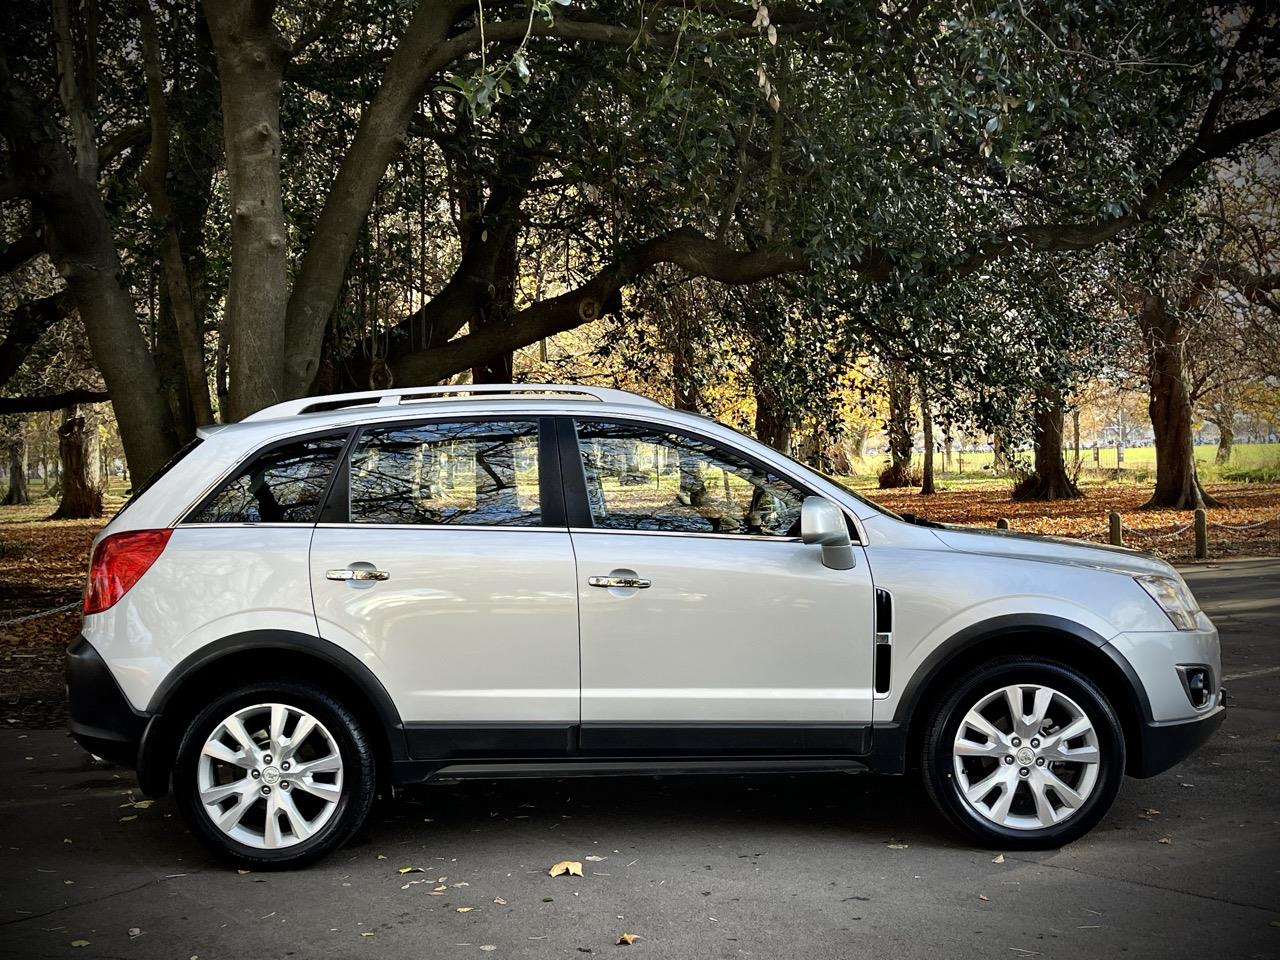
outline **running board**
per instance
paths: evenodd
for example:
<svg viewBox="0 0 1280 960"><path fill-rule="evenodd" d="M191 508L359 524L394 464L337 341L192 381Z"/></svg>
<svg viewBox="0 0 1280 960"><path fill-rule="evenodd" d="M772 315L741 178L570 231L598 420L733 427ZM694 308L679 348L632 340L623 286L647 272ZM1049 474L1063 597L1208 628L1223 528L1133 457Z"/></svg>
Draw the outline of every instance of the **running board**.
<svg viewBox="0 0 1280 960"><path fill-rule="evenodd" d="M739 775L793 773L865 772L867 768L864 763L846 758L805 758L799 759L664 760L660 761L597 760L553 761L549 762L457 763L438 768L429 775L428 780L547 778L579 777L732 774Z"/></svg>

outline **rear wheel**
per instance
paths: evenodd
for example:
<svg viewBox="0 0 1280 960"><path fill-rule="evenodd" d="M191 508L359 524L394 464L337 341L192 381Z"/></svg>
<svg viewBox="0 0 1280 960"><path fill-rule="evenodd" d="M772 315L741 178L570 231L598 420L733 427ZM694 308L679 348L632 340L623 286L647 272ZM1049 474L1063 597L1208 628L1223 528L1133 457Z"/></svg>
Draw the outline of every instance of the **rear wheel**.
<svg viewBox="0 0 1280 960"><path fill-rule="evenodd" d="M219 698L196 717L180 744L173 787L180 810L193 832L216 852L243 864L261 867L290 867L312 862L340 846L358 830L368 815L374 793L374 753L358 721L342 704L317 688L293 682L254 683Z"/></svg>
<svg viewBox="0 0 1280 960"><path fill-rule="evenodd" d="M1009 657L983 665L961 679L933 713L924 741L922 768L927 791L940 810L966 833L988 845L1012 849L1058 847L1079 838L1097 824L1109 809L1119 789L1125 764L1124 734L1111 704L1088 678L1070 667L1047 660Z"/></svg>

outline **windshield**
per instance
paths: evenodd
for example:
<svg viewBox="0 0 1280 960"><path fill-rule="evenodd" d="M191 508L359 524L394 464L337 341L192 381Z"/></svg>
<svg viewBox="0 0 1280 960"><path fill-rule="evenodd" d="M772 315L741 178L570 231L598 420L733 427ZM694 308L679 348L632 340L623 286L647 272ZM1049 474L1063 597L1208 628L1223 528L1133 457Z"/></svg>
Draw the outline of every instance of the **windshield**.
<svg viewBox="0 0 1280 960"><path fill-rule="evenodd" d="M903 519L900 515L850 488L846 483L825 472L814 470L818 475L861 503L867 505L877 512L884 515L897 520Z"/></svg>

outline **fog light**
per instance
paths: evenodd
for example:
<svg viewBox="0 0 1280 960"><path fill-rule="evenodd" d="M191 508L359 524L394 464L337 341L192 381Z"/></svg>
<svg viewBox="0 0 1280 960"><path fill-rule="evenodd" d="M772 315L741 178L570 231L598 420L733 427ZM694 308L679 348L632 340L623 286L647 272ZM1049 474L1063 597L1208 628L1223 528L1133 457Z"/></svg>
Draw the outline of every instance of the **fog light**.
<svg viewBox="0 0 1280 960"><path fill-rule="evenodd" d="M1185 692L1193 706L1197 709L1203 709L1211 704L1213 697L1213 688L1211 672L1207 666L1193 665L1183 665L1178 668Z"/></svg>

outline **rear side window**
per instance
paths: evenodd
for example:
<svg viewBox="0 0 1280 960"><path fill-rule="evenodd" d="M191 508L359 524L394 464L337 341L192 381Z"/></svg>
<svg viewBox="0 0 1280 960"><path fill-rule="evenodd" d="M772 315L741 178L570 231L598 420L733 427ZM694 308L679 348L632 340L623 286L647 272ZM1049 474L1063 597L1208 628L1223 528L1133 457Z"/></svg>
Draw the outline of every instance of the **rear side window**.
<svg viewBox="0 0 1280 960"><path fill-rule="evenodd" d="M345 436L330 436L299 441L271 448L258 456L226 483L186 521L192 523L254 523L263 522L310 523L316 520L336 460L345 442Z"/></svg>
<svg viewBox="0 0 1280 960"><path fill-rule="evenodd" d="M535 526L542 522L539 480L537 420L415 424L369 429L358 440L350 457L350 521L354 523L434 525Z"/></svg>

